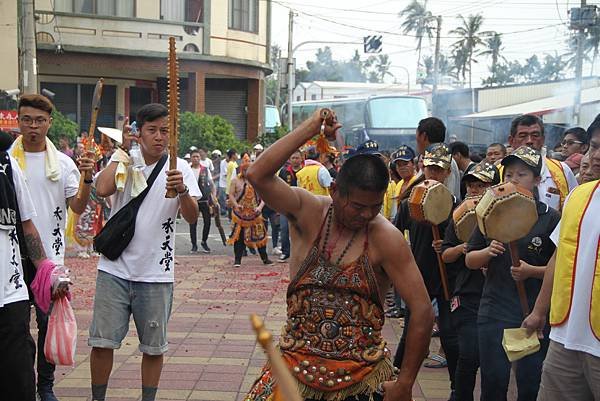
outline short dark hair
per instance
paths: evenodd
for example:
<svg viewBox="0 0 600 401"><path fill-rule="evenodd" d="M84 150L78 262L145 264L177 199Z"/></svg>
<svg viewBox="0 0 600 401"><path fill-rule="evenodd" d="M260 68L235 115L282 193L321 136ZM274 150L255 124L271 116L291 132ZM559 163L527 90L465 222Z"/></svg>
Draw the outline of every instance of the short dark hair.
<svg viewBox="0 0 600 401"><path fill-rule="evenodd" d="M350 158L343 164L336 178L336 186L339 192L343 196L347 196L351 188L357 188L362 190L380 193L386 191L389 183L389 173L388 168L380 157L372 154L361 154Z"/></svg>
<svg viewBox="0 0 600 401"><path fill-rule="evenodd" d="M570 134L576 137L576 139L584 144L586 144L589 142L586 130L580 127L574 127L566 130L563 135L563 139L568 134Z"/></svg>
<svg viewBox="0 0 600 401"><path fill-rule="evenodd" d="M169 116L168 108L163 105L158 103L151 103L143 106L138 111L136 116L136 120L137 128L141 129L143 125L147 122L151 122L155 121L160 118Z"/></svg>
<svg viewBox="0 0 600 401"><path fill-rule="evenodd" d="M491 147L500 147L501 151L506 155L507 151L506 146L504 144L500 143L493 143L487 146L488 150Z"/></svg>
<svg viewBox="0 0 600 401"><path fill-rule="evenodd" d="M237 154L237 151L234 149L232 148L227 151L227 158L231 158L233 155Z"/></svg>
<svg viewBox="0 0 600 401"><path fill-rule="evenodd" d="M457 141L452 143L449 146L449 150L451 154L451 155L455 155L457 153L466 158L468 158L470 153L469 148L464 142Z"/></svg>
<svg viewBox="0 0 600 401"><path fill-rule="evenodd" d="M21 107L30 107L47 112L48 114L52 114L54 107L51 101L46 97L42 95L38 94L28 94L20 97L18 104L17 110L20 111Z"/></svg>
<svg viewBox="0 0 600 401"><path fill-rule="evenodd" d="M445 141L446 128L444 124L440 119L434 117L431 117L420 120L417 129L419 133L425 133L428 138L430 143L441 143Z"/></svg>
<svg viewBox="0 0 600 401"><path fill-rule="evenodd" d="M194 149L196 150L193 150L190 152L190 156L196 153L199 154L199 152L200 154L199 149Z"/></svg>
<svg viewBox="0 0 600 401"><path fill-rule="evenodd" d="M511 125L510 132L510 136L514 136L517 132L517 127L520 125L529 127L537 124L540 128L542 136L544 136L544 125L542 120L538 116L531 114L525 114L520 116L519 116L512 120Z"/></svg>
<svg viewBox="0 0 600 401"><path fill-rule="evenodd" d="M600 130L600 114L598 114L594 120L590 125L587 130L587 143L589 143L590 142L592 137L596 131Z"/></svg>

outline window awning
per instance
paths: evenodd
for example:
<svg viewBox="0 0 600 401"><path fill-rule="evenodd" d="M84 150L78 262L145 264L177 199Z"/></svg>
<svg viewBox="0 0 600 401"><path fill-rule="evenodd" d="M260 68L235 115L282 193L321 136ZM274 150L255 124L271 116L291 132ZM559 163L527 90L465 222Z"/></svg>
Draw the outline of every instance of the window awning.
<svg viewBox="0 0 600 401"><path fill-rule="evenodd" d="M502 107L468 115L453 118L455 119L491 119L508 118L523 114L532 114L541 116L572 107L574 102L574 94L571 92L555 96L543 98L527 102L509 106ZM581 97L581 105L586 104L600 102L600 87L595 87L582 90Z"/></svg>

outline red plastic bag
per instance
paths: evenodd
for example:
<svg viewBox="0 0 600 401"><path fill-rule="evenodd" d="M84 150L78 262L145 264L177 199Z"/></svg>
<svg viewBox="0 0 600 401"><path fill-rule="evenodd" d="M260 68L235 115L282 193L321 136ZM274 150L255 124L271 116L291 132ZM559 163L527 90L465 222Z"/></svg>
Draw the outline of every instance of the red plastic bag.
<svg viewBox="0 0 600 401"><path fill-rule="evenodd" d="M74 365L74 361L77 337L77 326L74 313L70 303L65 296L54 301L51 313L49 318L46 338L44 346L44 353L47 361L55 365L63 365L70 366Z"/></svg>

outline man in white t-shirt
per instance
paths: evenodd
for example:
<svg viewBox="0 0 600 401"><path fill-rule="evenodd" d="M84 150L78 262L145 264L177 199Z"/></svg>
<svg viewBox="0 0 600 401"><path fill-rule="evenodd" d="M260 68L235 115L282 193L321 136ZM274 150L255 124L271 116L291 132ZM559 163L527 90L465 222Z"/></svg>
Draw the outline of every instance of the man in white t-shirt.
<svg viewBox="0 0 600 401"><path fill-rule="evenodd" d="M24 274L19 241L24 241L29 259L33 262L36 269L47 263L50 269L54 268L54 263L48 261L38 232L32 220L36 217L34 205L23 174L16 160L9 157L6 152L0 151L0 356L0 372L0 393L3 400L35 401L36 397L35 377L34 366L36 347L30 332L30 301ZM18 230L20 224L22 231L22 238Z"/></svg>
<svg viewBox="0 0 600 401"><path fill-rule="evenodd" d="M214 170L214 166L212 160L207 157L207 151L205 148L201 147L197 150L199 152L200 158L200 164L208 169L211 174Z"/></svg>
<svg viewBox="0 0 600 401"><path fill-rule="evenodd" d="M585 401L600 400L600 275L600 261L598 254L600 247L600 227L598 215L600 208L600 182L596 180L581 185L572 191L565 202L561 221L552 234L551 238L557 247L555 254L548 265L541 290L533 310L523 323L530 333L544 327L549 310L551 327L549 349L543 368L538 401ZM590 146L589 155L591 162L600 167L600 114L587 130Z"/></svg>
<svg viewBox="0 0 600 401"><path fill-rule="evenodd" d="M36 206L37 216L32 219L39 232L46 253L49 259L59 265L64 264L65 242L65 230L68 208L78 215L84 211L90 196L94 163L93 154L86 153L78 159L79 168L71 158L58 150L47 137L52 121L51 114L54 107L48 98L37 94L23 95L19 100L18 107L20 136L15 141L10 152L17 161L24 173L33 201ZM36 318L38 326L38 353L37 374L38 378L37 390L42 401L56 401L53 391L55 366L47 362L43 355L43 348L46 336L48 316L36 306ZM85 174L83 187L80 191L80 171Z"/></svg>
<svg viewBox="0 0 600 401"><path fill-rule="evenodd" d="M90 360L91 368L92 400L104 401L112 365L114 349L120 348L121 342L128 332L130 315L133 315L140 343L139 348L142 353L142 400L150 401L155 399L162 368L164 354L168 349L167 334L166 330L171 311L173 292L174 269L175 226L178 210L188 223L195 223L199 215L197 200L201 195L197 182L188 163L181 159L177 159L177 169L169 170L167 160L140 206L135 223L135 233L128 246L116 260L110 260L102 255L99 261L93 317L88 344L93 347ZM146 180L155 168L164 158L168 143L168 109L160 104L147 104L139 110L136 120L139 131L138 142L147 167L142 172ZM132 167L127 167L127 178L122 191L116 189L115 174L122 157L127 157L122 149L115 153L110 163L98 176L96 182L97 195L113 197L112 217L131 200L135 172ZM177 198L165 198L166 189L175 189L178 194ZM133 137L125 133L123 147L127 149Z"/></svg>

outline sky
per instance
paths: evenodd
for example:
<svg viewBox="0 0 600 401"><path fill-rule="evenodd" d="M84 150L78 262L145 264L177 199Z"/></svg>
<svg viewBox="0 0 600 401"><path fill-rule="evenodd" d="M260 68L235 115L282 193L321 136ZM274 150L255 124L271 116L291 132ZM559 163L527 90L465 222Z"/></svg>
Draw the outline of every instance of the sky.
<svg viewBox="0 0 600 401"><path fill-rule="evenodd" d="M295 46L302 42L312 40L362 42L364 36L376 34L383 36L383 53L388 54L392 62L391 72L400 83L406 83L407 73L401 67L405 67L410 72L411 86L415 84L417 57L415 49L416 41L414 37L403 35L400 27L402 20L398 15L412 0L272 0L272 44L282 47L282 56L287 56L288 26L288 16L290 8L295 12L293 42ZM541 58L546 54L564 54L567 48L566 42L571 33L568 28L568 9L579 5L579 1L567 0L429 0L426 7L434 14L443 17L441 47L443 53L449 54L452 45L458 38L449 32L460 24L459 15L482 14L484 18L482 31L495 31L503 34L504 49L502 54L506 59L523 61L534 54ZM349 59L357 48L365 59L370 55L362 53L362 45L330 44L335 58L341 60ZM479 86L482 79L489 75L490 58L480 56L473 68L473 86ZM313 59L317 49L328 44L304 44L295 52L298 66L305 66L306 61ZM434 54L435 39L430 43L424 39L422 57ZM600 0L586 3L600 5ZM587 64L584 68L584 74L590 69Z"/></svg>

